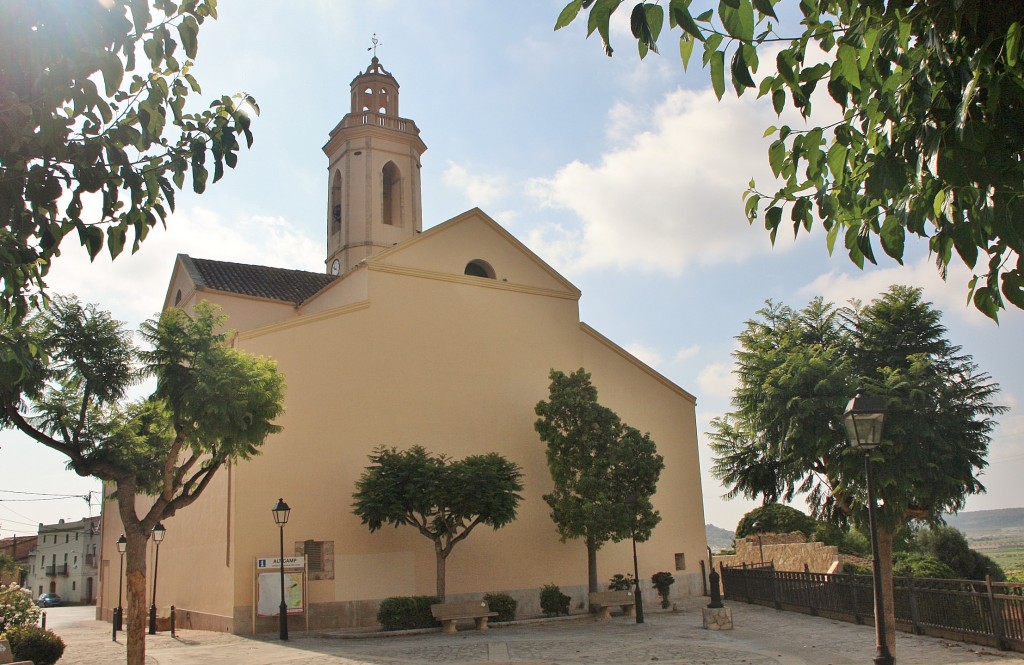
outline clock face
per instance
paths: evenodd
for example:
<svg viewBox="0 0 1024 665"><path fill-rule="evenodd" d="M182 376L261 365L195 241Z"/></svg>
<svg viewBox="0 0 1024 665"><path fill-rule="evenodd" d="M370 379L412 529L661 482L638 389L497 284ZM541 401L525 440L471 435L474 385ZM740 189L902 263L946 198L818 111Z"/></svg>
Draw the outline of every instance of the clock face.
<svg viewBox="0 0 1024 665"><path fill-rule="evenodd" d="M331 275L338 275L340 271L340 261L336 258L331 265Z"/></svg>

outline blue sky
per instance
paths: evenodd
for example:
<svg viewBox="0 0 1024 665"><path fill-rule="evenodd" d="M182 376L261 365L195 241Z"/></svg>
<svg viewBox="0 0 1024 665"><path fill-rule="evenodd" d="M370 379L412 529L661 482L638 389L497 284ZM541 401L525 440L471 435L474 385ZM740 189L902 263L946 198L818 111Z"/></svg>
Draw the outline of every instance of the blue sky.
<svg viewBox="0 0 1024 665"><path fill-rule="evenodd" d="M1011 407L997 428L983 480L989 493L968 500L967 510L1022 506L1019 478L1024 476L1024 362L1019 351L1024 334L1024 312L1007 312L998 327L964 304L968 274L957 265L943 284L922 242L909 241L905 267L884 259L861 273L842 254L829 258L821 232L794 240L783 232L774 248L763 229L744 220L741 195L751 178L771 190L763 128L780 122L767 104L748 95L716 102L698 61L685 73L677 56L676 35L662 35L662 54L639 61L623 13L611 34L616 57L606 58L596 37L587 41L583 24L552 31L563 0L522 3L299 0L288 4L263 0L219 0L219 20L202 26L196 73L206 97L245 90L257 98L263 115L254 122L255 146L202 197L182 193L168 230L153 231L138 255L88 264L79 247L67 246L49 281L54 291L79 294L134 325L160 309L176 254L322 271L325 250L326 160L320 148L349 106L349 82L368 65L371 35L377 33L381 62L400 82L400 115L415 120L429 149L422 159L424 227L430 227L478 205L583 290L581 318L696 395L706 520L730 530L754 503L720 499L725 490L707 474L706 423L729 409L735 337L768 297L799 307L818 294L842 304L851 298L870 300L893 283L917 285L944 313L950 336L1003 386L1001 402ZM0 490L84 495L100 485L63 470L65 459L9 432L0 433ZM81 498L15 502L32 496L0 493L0 535L35 533L36 523L80 518L90 511Z"/></svg>

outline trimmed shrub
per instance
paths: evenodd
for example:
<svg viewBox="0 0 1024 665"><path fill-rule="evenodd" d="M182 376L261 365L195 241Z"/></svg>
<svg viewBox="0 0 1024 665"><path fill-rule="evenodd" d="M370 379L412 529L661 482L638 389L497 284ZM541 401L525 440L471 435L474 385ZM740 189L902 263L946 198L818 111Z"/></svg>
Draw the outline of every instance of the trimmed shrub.
<svg viewBox="0 0 1024 665"><path fill-rule="evenodd" d="M489 611L498 613L496 617L492 620L500 622L514 621L518 602L508 594L502 593L488 593L484 595L483 599L488 605Z"/></svg>
<svg viewBox="0 0 1024 665"><path fill-rule="evenodd" d="M540 603L543 613L547 616L557 616L563 614L568 615L571 597L562 593L557 585L553 584L547 584L540 590Z"/></svg>
<svg viewBox="0 0 1024 665"><path fill-rule="evenodd" d="M669 600L670 592L670 588L676 581L674 577L668 572L657 572L651 578L652 584L661 598L661 605L663 609L667 609L671 604Z"/></svg>
<svg viewBox="0 0 1024 665"><path fill-rule="evenodd" d="M377 614L377 620L385 631L403 630L434 627L439 625L432 615L430 609L431 605L440 602L435 596L413 596L411 597L394 597L385 599L381 604Z"/></svg>
<svg viewBox="0 0 1024 665"><path fill-rule="evenodd" d="M634 577L630 574L623 575L621 574L615 574L610 580L608 588L609 590L622 591L630 591L634 586Z"/></svg>
<svg viewBox="0 0 1024 665"><path fill-rule="evenodd" d="M12 654L15 660L31 661L36 665L52 665L60 659L65 649L65 644L60 637L51 631L35 626L26 626L13 627L6 631L6 637L11 647Z"/></svg>
<svg viewBox="0 0 1024 665"><path fill-rule="evenodd" d="M0 585L0 633L16 626L35 625L38 621L42 610L37 607L28 594L17 584L10 585Z"/></svg>
<svg viewBox="0 0 1024 665"><path fill-rule="evenodd" d="M874 570L869 566L847 561L843 563L842 571L844 574L867 575L872 575Z"/></svg>

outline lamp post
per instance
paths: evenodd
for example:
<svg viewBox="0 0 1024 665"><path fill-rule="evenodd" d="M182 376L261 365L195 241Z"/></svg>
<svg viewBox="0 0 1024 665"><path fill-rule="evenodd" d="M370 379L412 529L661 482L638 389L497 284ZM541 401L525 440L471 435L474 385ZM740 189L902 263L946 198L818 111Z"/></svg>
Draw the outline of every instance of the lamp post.
<svg viewBox="0 0 1024 665"><path fill-rule="evenodd" d="M285 595L284 549L284 543L283 530L288 521L290 514L290 508L283 500L283 498L279 498L277 505L272 510L275 523L279 526L280 532L280 578L281 602L279 607L280 625L279 635L281 640L288 641L287 606Z"/></svg>
<svg viewBox="0 0 1024 665"><path fill-rule="evenodd" d="M119 592L118 605L114 613L112 639L116 641L116 636L118 631L122 630L123 624L123 607L122 603L123 595L123 577L124 555L126 551L127 544L127 540L124 534L121 534L115 543L120 557L119 574Z"/></svg>
<svg viewBox="0 0 1024 665"><path fill-rule="evenodd" d="M636 506L637 502L635 494L631 493L627 496L627 504L633 509L633 517L631 535L633 555L634 571L636 614L636 624L644 623L644 613L638 566L638 561L636 543L636 527L637 517Z"/></svg>
<svg viewBox="0 0 1024 665"><path fill-rule="evenodd" d="M763 566L764 562L763 551L762 537L761 533L762 525L759 521L755 521L751 526L757 533L758 539L760 562Z"/></svg>
<svg viewBox="0 0 1024 665"><path fill-rule="evenodd" d="M843 421L851 447L864 451L869 519L873 561L873 580L876 647L876 653L872 660L877 665L893 665L895 661L888 649L885 636L886 630L884 603L881 580L881 565L879 551L874 480L869 452L881 443L881 434L886 414L886 410L881 400L864 394L862 389L858 389L854 398L849 402L843 415Z"/></svg>
<svg viewBox="0 0 1024 665"><path fill-rule="evenodd" d="M152 528L152 535L156 546L154 566L152 596L152 600L149 617L149 635L156 635L156 597L158 573L159 555L159 549L160 543L164 540L166 533L166 528L159 522Z"/></svg>

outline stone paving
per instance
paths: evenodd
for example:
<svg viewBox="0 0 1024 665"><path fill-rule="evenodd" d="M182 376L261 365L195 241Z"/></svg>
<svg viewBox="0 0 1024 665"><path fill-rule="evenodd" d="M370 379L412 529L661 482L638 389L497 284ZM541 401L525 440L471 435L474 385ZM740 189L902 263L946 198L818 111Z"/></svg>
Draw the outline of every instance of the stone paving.
<svg viewBox="0 0 1024 665"><path fill-rule="evenodd" d="M614 617L609 621L598 621L587 616L568 620L525 622L496 626L485 632L474 631L471 623L452 636L435 632L381 636L341 632L293 632L286 644L269 635L253 638L193 630L178 631L176 639L165 633L147 637L147 665L182 665L214 663L228 665L427 665L438 663L482 664L492 662L573 665L633 665L656 663L663 665L866 665L874 654L873 628L741 603L728 603L734 612L735 630L712 632L701 627L701 599L692 599L678 612L648 610L645 624L637 625L631 618ZM125 661L123 633L117 642L111 641L110 624L92 620L92 608L58 608L51 612L51 627L69 644L60 664L103 665ZM987 647L899 633L895 661L900 665L964 665L987 662L996 665L1024 665L1024 653L1003 652Z"/></svg>

